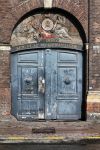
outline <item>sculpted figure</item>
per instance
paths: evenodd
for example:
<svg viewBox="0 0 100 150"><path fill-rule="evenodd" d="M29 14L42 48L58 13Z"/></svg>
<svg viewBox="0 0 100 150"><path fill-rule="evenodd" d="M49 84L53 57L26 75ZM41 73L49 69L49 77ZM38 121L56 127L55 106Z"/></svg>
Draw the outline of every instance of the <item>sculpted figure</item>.
<svg viewBox="0 0 100 150"><path fill-rule="evenodd" d="M65 18L62 17L58 15L56 15L55 18L56 20L53 28L53 32L59 36L57 37L64 38L68 38L69 40L73 40L72 39L68 33L68 31L67 27L64 26L65 22Z"/></svg>

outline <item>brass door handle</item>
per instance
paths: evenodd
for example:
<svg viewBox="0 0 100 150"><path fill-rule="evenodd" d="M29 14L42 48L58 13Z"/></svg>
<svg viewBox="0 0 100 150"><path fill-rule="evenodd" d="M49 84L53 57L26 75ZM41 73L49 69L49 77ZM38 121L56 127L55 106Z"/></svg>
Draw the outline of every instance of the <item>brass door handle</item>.
<svg viewBox="0 0 100 150"><path fill-rule="evenodd" d="M39 92L43 93L44 95L45 91L45 79L41 77L39 77L39 89L38 87Z"/></svg>

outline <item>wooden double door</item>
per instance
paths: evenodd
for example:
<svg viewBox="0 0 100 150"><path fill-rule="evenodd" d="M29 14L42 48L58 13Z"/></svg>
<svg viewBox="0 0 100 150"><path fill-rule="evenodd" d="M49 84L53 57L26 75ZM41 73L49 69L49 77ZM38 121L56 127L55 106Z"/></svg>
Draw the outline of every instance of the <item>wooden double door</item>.
<svg viewBox="0 0 100 150"><path fill-rule="evenodd" d="M46 49L42 50L37 50L25 51L17 53L13 53L11 57L11 69L12 103L12 114L19 120L26 120L45 119L50 120L54 119L63 120L77 120L81 118L82 98L82 54L83 53L72 50L64 50L58 49L60 50L54 49Z"/></svg>

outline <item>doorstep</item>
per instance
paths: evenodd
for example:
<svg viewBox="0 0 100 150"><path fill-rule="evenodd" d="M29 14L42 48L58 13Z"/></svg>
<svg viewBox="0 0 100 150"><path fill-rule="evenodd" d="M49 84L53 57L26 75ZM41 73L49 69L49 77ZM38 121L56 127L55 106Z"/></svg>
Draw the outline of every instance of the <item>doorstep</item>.
<svg viewBox="0 0 100 150"><path fill-rule="evenodd" d="M61 122L50 121L32 122L27 122L19 121L12 119L8 119L10 120L1 121L0 124L0 143L43 143L45 144L50 143L50 144L54 143L58 144L67 143L77 143L89 141L99 141L100 143L100 122L98 121L93 121L89 120L87 121ZM33 132L34 131L36 132ZM44 131L46 132L43 132Z"/></svg>

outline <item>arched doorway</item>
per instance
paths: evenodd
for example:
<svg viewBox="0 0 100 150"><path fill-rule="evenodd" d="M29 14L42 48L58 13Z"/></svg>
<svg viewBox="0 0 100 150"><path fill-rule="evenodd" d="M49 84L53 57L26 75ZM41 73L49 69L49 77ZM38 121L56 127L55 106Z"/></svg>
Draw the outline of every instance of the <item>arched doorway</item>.
<svg viewBox="0 0 100 150"><path fill-rule="evenodd" d="M11 45L15 46L12 48L11 61L11 72L12 78L11 82L12 88L12 114L19 120L33 120L37 119L62 120L77 120L82 118L83 93L83 51L82 46L83 48L83 42L78 31L72 23L64 16L60 14L53 13L47 12L49 13L42 13L33 15L29 17L24 20L17 26L13 32L12 36Z"/></svg>

